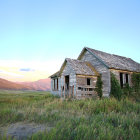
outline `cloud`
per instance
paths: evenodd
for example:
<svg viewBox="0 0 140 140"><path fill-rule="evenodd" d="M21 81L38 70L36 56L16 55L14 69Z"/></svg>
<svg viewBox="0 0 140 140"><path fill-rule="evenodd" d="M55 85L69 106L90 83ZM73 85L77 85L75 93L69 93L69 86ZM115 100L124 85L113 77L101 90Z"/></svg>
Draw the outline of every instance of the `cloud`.
<svg viewBox="0 0 140 140"><path fill-rule="evenodd" d="M3 74L4 74L17 77L22 77L24 76L16 73L15 73L2 70L0 70L0 73Z"/></svg>
<svg viewBox="0 0 140 140"><path fill-rule="evenodd" d="M20 69L18 70L20 71L27 72L36 71L34 69L28 68L22 68Z"/></svg>
<svg viewBox="0 0 140 140"><path fill-rule="evenodd" d="M45 78L49 77L51 75L60 69L61 64L62 66L63 60L55 59L54 60L40 61L31 61L13 60L0 60L0 70L5 71L4 73L0 72L0 77L4 76L7 78L4 78L13 81L22 81L20 82L29 81L34 81Z"/></svg>

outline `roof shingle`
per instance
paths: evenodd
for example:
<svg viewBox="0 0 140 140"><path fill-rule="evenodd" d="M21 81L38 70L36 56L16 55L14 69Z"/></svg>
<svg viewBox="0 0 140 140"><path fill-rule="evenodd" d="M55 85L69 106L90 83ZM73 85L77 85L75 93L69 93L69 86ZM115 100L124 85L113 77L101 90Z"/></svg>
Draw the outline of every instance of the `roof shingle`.
<svg viewBox="0 0 140 140"><path fill-rule="evenodd" d="M95 55L100 59L110 68L125 70L137 72L140 72L140 64L136 62L130 58L125 57L112 54L107 53L93 49L89 48L86 47L87 50L91 52L91 53Z"/></svg>
<svg viewBox="0 0 140 140"><path fill-rule="evenodd" d="M94 68L92 68L92 66L89 62L81 61L83 60L78 60L74 59L66 58L66 60L72 67L76 74L85 75L97 75L96 69L95 71Z"/></svg>

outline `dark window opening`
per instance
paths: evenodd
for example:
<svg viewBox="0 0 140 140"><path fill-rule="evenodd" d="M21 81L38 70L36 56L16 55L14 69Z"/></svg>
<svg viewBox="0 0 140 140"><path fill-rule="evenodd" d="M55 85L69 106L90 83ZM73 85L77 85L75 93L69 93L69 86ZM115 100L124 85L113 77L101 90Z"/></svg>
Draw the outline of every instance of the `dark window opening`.
<svg viewBox="0 0 140 140"><path fill-rule="evenodd" d="M126 74L126 83L129 84L128 74Z"/></svg>
<svg viewBox="0 0 140 140"><path fill-rule="evenodd" d="M122 89L123 87L123 73L120 73L120 85Z"/></svg>
<svg viewBox="0 0 140 140"><path fill-rule="evenodd" d="M65 78L66 90L69 90L69 75L65 76Z"/></svg>
<svg viewBox="0 0 140 140"><path fill-rule="evenodd" d="M87 85L90 85L90 80L92 79L88 78L87 79Z"/></svg>
<svg viewBox="0 0 140 140"><path fill-rule="evenodd" d="M55 78L53 84L54 82L54 91L55 89Z"/></svg>
<svg viewBox="0 0 140 140"><path fill-rule="evenodd" d="M78 87L78 90L81 90L81 87Z"/></svg>
<svg viewBox="0 0 140 140"><path fill-rule="evenodd" d="M86 88L78 87L78 90L83 91L94 91L94 88Z"/></svg>
<svg viewBox="0 0 140 140"><path fill-rule="evenodd" d="M93 88L89 88L89 91L93 91L94 89Z"/></svg>
<svg viewBox="0 0 140 140"><path fill-rule="evenodd" d="M58 77L57 79L57 91L58 89Z"/></svg>

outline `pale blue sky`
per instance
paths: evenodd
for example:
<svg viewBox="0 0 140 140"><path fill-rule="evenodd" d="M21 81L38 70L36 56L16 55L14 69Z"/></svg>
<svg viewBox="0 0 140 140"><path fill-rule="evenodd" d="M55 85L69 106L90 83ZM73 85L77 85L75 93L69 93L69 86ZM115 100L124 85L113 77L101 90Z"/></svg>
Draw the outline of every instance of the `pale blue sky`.
<svg viewBox="0 0 140 140"><path fill-rule="evenodd" d="M139 62L140 62L140 0L0 0L0 60L11 60L34 61L45 61L58 60L63 61L64 57L76 58L79 54L84 46L87 46L95 49L128 57L130 57Z"/></svg>

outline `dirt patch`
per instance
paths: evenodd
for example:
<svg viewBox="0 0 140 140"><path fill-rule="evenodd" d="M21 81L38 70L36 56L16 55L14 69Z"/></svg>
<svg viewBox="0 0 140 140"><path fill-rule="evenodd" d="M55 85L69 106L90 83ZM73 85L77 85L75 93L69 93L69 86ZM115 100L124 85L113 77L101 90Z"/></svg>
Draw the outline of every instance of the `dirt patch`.
<svg viewBox="0 0 140 140"><path fill-rule="evenodd" d="M32 136L34 134L38 132L42 132L48 130L46 131L50 131L52 127L51 127L46 124L42 124L28 123L16 123L5 127L1 127L0 130L0 132L2 136L6 135L8 137L6 138L11 137L12 139L21 140L25 140Z"/></svg>

